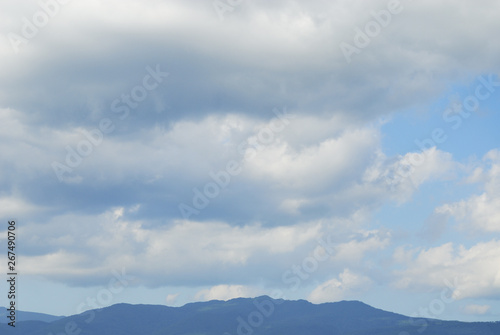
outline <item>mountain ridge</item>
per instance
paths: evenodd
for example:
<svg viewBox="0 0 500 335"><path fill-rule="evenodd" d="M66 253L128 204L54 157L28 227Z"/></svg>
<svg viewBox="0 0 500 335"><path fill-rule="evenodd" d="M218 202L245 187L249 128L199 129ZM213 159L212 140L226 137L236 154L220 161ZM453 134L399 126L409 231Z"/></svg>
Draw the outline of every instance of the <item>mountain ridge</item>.
<svg viewBox="0 0 500 335"><path fill-rule="evenodd" d="M59 316L43 313L34 312L18 310L16 312L16 318L19 322L30 321L39 321L49 323L63 318L66 316ZM7 307L0 307L0 323L7 323L11 321L6 318L7 314Z"/></svg>
<svg viewBox="0 0 500 335"><path fill-rule="evenodd" d="M404 332L411 334L445 335L468 334L496 335L500 334L500 322L486 323L477 322L473 323L409 317L375 308L360 301L344 301L314 304L305 300L293 300L273 299L267 296L251 298L238 298L225 301L219 300L189 303L179 307L173 307L162 305L132 304L122 303L73 315L47 323L34 321L18 321L16 329L0 323L0 333L13 334L20 329L22 335L77 334L99 335L103 334L182 335L300 335L304 334L313 335L368 335L397 334Z"/></svg>

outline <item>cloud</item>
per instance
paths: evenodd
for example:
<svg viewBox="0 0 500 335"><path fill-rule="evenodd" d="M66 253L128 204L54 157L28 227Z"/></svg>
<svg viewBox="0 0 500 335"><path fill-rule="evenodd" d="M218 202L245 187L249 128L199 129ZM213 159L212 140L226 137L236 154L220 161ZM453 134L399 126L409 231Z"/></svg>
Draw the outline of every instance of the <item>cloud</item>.
<svg viewBox="0 0 500 335"><path fill-rule="evenodd" d="M182 204L192 207L196 189L202 193L208 183L214 182L213 175L223 173L230 162L236 162L241 169L204 209L190 220L218 220L243 224L256 219L267 225L293 224L328 217L348 217L363 208L376 208L390 199L407 200L423 182L444 176L453 166L450 155L430 149L424 164L415 168L410 177L387 179L398 167L393 158L384 156L380 148L380 130L376 125L360 126L340 117L294 116L273 133L270 141L260 139L263 130L275 128L277 119L266 120L238 114L208 115L202 119L177 121L168 126L157 125L152 129L139 130L132 136L124 136L116 130L110 134L101 134L102 138L96 143L98 122L89 128L77 126L55 131L45 127L38 128L28 122L21 112L5 108L0 114L5 122L5 159L0 162L5 172L0 178L6 189L15 187L17 193L26 203L44 208L60 207L69 212L101 213L113 207L141 205L135 213L135 218L176 220L184 217L178 207ZM64 168L54 170L55 163ZM19 158L17 152L26 153ZM331 125L333 132L326 131Z"/></svg>
<svg viewBox="0 0 500 335"><path fill-rule="evenodd" d="M34 213L42 211L40 210L42 209L21 199L14 197L0 197L0 216L12 219L16 219L19 213L23 213L23 216L30 215L34 215Z"/></svg>
<svg viewBox="0 0 500 335"><path fill-rule="evenodd" d="M490 310L491 306L489 305L479 305L471 304L473 305L469 305L465 306L464 310L466 314L478 315L482 315L487 313Z"/></svg>
<svg viewBox="0 0 500 335"><path fill-rule="evenodd" d="M354 177L359 176L369 161L370 155L378 141L377 131L370 129L360 129L351 131L347 131L336 138L328 138L315 145L307 146L302 145L301 151L284 143L278 143L274 145L265 147L248 165L249 171L256 179L270 179L279 186L290 190L299 189L306 191L310 189L323 192L328 188L335 187L340 184L346 179L350 180ZM293 122L301 123L300 119Z"/></svg>
<svg viewBox="0 0 500 335"><path fill-rule="evenodd" d="M496 240L478 243L467 249L462 245L455 247L453 243L447 243L440 246L419 250L412 251L401 248L394 254L394 260L405 266L404 270L394 271L395 285L400 288L405 289L440 288L449 287L452 292L452 297L456 299L475 298L485 297L490 298L497 298L500 285L500 272L497 265L500 260L500 242Z"/></svg>
<svg viewBox="0 0 500 335"><path fill-rule="evenodd" d="M385 249L389 245L391 233L375 230L362 230L366 218L358 214L349 219L313 221L289 226L268 227L255 223L236 226L223 222L204 222L180 220L157 225L144 220L133 219L137 205L128 208L118 207L96 215L68 214L56 216L46 222L26 224L23 228L23 239L28 244L24 247L23 263L26 267L25 275L42 277L55 282L62 282L74 286L89 286L101 284L114 270L125 269L127 273L136 278L133 285L143 285L149 287L177 286L190 287L204 287L224 282L234 285L250 286L257 281L268 287L279 287L283 285L282 278L284 273L295 265L309 266L306 260L326 252L331 255L323 260L314 275L318 279L327 278L332 271L342 270L346 266L357 272L370 262L371 253ZM320 238L327 242L318 243Z"/></svg>
<svg viewBox="0 0 500 335"><path fill-rule="evenodd" d="M212 287L209 289L199 291L195 296L196 300L202 301L217 300L222 300L226 301L234 298L243 297L255 297L263 294L263 290L241 285L218 285Z"/></svg>
<svg viewBox="0 0 500 335"><path fill-rule="evenodd" d="M366 253L384 249L389 245L391 238L390 233L379 231L363 231L358 238L354 238L346 243L340 243L336 248L336 253L333 259L340 262L350 263L359 262L364 259Z"/></svg>
<svg viewBox="0 0 500 335"><path fill-rule="evenodd" d="M483 160L485 167L477 167L468 179L469 182L478 182L482 184L484 191L481 195L474 195L467 199L458 202L442 205L436 209L436 213L454 217L464 227L468 229L489 232L500 232L500 152L497 148L489 152L484 156Z"/></svg>
<svg viewBox="0 0 500 335"><path fill-rule="evenodd" d="M422 39L420 23L433 10L442 9L442 5L431 3L403 3L404 11L358 55L355 66L348 66L338 46L341 41L352 41L357 26L362 27L371 18L370 11L386 8L387 2L336 2L312 1L307 3L285 0L271 4L261 1L241 5L224 21L220 21L210 2L154 1L145 4L135 0L102 2L98 0L66 4L45 28L15 55L7 38L0 42L6 65L0 72L0 106L10 106L2 111L3 130L12 145L4 144L5 161L0 162L5 172L0 178L7 190L15 186L26 201L43 207L56 203L65 210L101 213L112 207L142 204L135 217L174 220L182 217L177 206L182 203L192 205L194 190L211 181L209 173L220 171L230 160L243 161L237 145L256 138L260 129L269 127L273 109L286 107L297 117L250 161L246 162L244 172L214 199L194 220L217 220L242 225L255 219L272 226L291 224L328 217L348 217L362 208L377 208L387 200L407 201L422 183L444 177L452 168L451 157L442 151L429 149L424 164L415 167L409 178L396 177L418 153L409 153L397 158L385 156L381 149L381 131L373 122L398 110L432 101L443 91L443 84L455 78L464 65L448 61L473 50L437 47L435 41ZM51 165L55 161L65 165L69 147L75 150L86 138L83 131L95 129L103 118L110 118L115 128L80 164L63 177L64 185L59 184ZM111 105L142 82L149 66L158 66L170 75L122 121ZM6 18L1 28L6 33L20 31L23 16L29 17L40 7L33 1L24 6L10 6L1 14ZM456 41L453 31L442 31L440 22L434 17L428 31L436 30L448 41ZM475 53L466 64L472 68L486 68L498 60L478 59ZM461 10L447 10L445 16L454 26L463 19ZM484 33L484 27L496 27L498 23L487 15L473 33ZM483 17L485 10L472 5L468 10L471 17ZM471 42L484 41L468 34Z"/></svg>
<svg viewBox="0 0 500 335"><path fill-rule="evenodd" d="M403 247L398 248L394 254L395 261L406 266L406 270L397 273L397 286L402 287L445 287L445 280L449 282L457 281L453 288L453 297L459 299L485 297L497 297L497 292L500 285L500 275L495 264L500 261L499 242L495 239L488 241L476 243L468 248L451 242L436 247L425 249L419 248L407 249ZM466 182L479 184L483 190L482 193L457 202L444 204L436 208L431 216L431 223L437 221L438 227L427 227L425 233L441 235L448 219L452 217L456 220L463 231L470 232L481 232L491 234L499 231L500 214L498 210L500 203L499 183L500 179L500 153L495 149L488 152L483 158L482 163L474 163L475 167L470 175L466 178Z"/></svg>
<svg viewBox="0 0 500 335"><path fill-rule="evenodd" d="M284 255L293 255L320 236L320 225L315 223L283 227L265 228L257 223L240 227L233 227L223 222L209 222L177 221L163 227L150 227L143 221L128 221L124 216L125 208L116 208L99 215L91 216L65 215L58 217L44 224L32 224L24 227L24 239L31 242L23 261L27 268L26 275L40 275L56 281L62 279L75 285L92 285L102 279L100 274L104 275L116 269L126 268L128 273L134 274L142 284L150 286L205 284L219 281L223 278L230 278L234 281L250 281L260 275L255 272L254 266L262 265L262 258L278 259Z"/></svg>
<svg viewBox="0 0 500 335"><path fill-rule="evenodd" d="M348 116L363 122L408 106L420 105L436 98L451 80L465 80L471 72L487 72L499 64L494 56L499 48L488 43L499 24L491 14L499 6L492 0L480 8L471 4L451 5L446 2L402 2L403 11L353 59L349 67L339 47L341 42L353 43L357 28L363 29L366 23L374 19L369 12L386 9L387 1L373 1L368 5L360 1L325 2L320 0L304 3L288 0L272 4L262 1L240 5L225 21L220 20L211 3L200 1L188 3L176 0L140 2L135 0L125 2L107 1L73 2L61 8L58 14L33 38L15 54L7 37L0 44L2 58L7 65L0 72L1 104L27 112L37 108L36 122L67 128L78 116L86 126L104 114L109 115L111 102L126 93L142 79L145 67L159 65L172 76L152 95L152 99L144 102L121 128L124 132L133 131L133 123L151 127L157 122L165 123L191 116L199 117L208 114L237 112L262 116L273 107L285 105L307 115L311 112ZM27 5L8 6L2 13L2 34L21 33L23 16L30 18L39 8L34 0ZM474 29L465 31L461 23L474 21ZM170 107L163 113L155 113L157 104ZM424 18L428 24L423 30L420 24ZM451 29L441 30L444 21ZM486 50L479 56L475 50Z"/></svg>
<svg viewBox="0 0 500 335"><path fill-rule="evenodd" d="M421 185L425 182L436 180L448 180L453 178L458 165L454 162L451 154L437 149L433 147L419 152L410 152L404 155L400 155L395 161L391 162L388 159L388 163L384 170L380 171L375 170L371 174L382 176L392 189L399 191L395 194L395 198L402 202L406 201L414 192Z"/></svg>
<svg viewBox="0 0 500 335"><path fill-rule="evenodd" d="M169 294L167 295L165 300L167 305L174 305L176 303L178 296L179 298L180 293L175 293L177 294Z"/></svg>
<svg viewBox="0 0 500 335"><path fill-rule="evenodd" d="M368 290L372 282L368 277L351 272L349 269L345 269L337 278L333 278L317 286L309 295L308 300L315 303L333 302L348 298L351 299L355 297L365 290Z"/></svg>

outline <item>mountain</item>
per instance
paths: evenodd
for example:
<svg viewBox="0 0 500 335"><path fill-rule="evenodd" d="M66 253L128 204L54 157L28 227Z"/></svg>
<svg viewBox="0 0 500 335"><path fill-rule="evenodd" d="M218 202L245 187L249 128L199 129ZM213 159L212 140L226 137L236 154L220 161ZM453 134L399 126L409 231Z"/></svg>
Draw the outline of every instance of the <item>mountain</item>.
<svg viewBox="0 0 500 335"><path fill-rule="evenodd" d="M21 311L16 311L16 318L18 322L25 321L39 321L48 323L64 318L64 316L56 316L47 314L31 312ZM6 307L0 307L0 323L6 323L11 321L5 317L8 315Z"/></svg>
<svg viewBox="0 0 500 335"><path fill-rule="evenodd" d="M294 301L276 300L263 296L254 299L240 298L227 301L214 301L193 303L180 307L172 307L153 305L138 305L120 304L67 317L47 323L34 321L19 322L14 329L4 324L0 325L0 334L47 335L73 334L98 335L105 334L128 335L138 334L145 335L291 335L325 335L385 335L389 334L462 335L500 335L500 322L474 323L428 319L415 319L378 309L357 301L345 301L315 305L303 300Z"/></svg>

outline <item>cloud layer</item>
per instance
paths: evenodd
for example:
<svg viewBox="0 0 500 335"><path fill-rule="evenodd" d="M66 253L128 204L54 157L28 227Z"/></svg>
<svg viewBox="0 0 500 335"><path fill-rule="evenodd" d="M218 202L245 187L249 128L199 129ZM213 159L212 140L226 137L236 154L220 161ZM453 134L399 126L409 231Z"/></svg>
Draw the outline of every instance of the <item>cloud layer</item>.
<svg viewBox="0 0 500 335"><path fill-rule="evenodd" d="M480 139L498 119L494 89L491 95L447 141L421 149L414 142L429 135L449 105L475 92L474 80L482 75L495 81L499 72L499 46L493 42L499 28L498 1L486 0L480 4L450 1L328 1L262 0L244 1L221 14L210 1L153 0L30 1L6 3L0 15L0 128L0 215L21 220L24 275L78 288L99 285L115 269L125 269L136 277L133 288L189 287L192 300L224 299L268 293L278 288L290 296L321 302L342 299L361 299L377 285L415 294L453 285L453 297L465 301L461 313L476 315L494 314L499 285L500 179L500 153L497 144ZM482 158L462 157L457 138L470 129L471 139L466 144ZM173 304L183 293L174 293L164 300ZM346 58L345 45L357 49ZM447 116L464 117L458 109Z"/></svg>

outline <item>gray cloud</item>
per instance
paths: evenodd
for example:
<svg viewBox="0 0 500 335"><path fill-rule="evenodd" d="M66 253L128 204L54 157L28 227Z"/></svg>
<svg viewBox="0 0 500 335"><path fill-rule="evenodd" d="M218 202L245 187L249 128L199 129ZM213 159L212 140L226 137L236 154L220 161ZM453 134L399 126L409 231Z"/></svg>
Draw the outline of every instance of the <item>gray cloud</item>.
<svg viewBox="0 0 500 335"><path fill-rule="evenodd" d="M471 5L467 12L439 3L402 3L404 9L354 60L352 64L347 64L338 45L342 41L351 43L355 33L353 29L373 19L369 14L369 9L380 10L386 7L385 1L377 1L364 11L355 4L316 1L306 4L293 1L248 3L233 13L228 20L220 21L209 4L201 1L198 6L177 1L154 2L146 7L134 1L121 6L73 2L62 8L57 16L16 57L4 40L3 54L9 66L2 69L2 104L37 116L33 120L51 125L89 124L96 115L109 114L111 101L127 92L141 80L146 66L159 65L172 76L155 92L157 104L169 107L161 113L154 113L154 101L144 102L126 123L133 122L150 126L156 122L167 123L189 116L199 117L207 113L239 112L266 117L267 111L283 104L303 113L344 113L364 119L423 103L434 98L452 80L465 80L472 71L489 71L498 61L487 57L496 52L486 42L498 24L481 6ZM19 30L20 22L11 22L6 32ZM348 6L347 19L343 19L338 9ZM475 29L464 31L464 23L473 21ZM429 12L440 12L439 16L428 16ZM479 55L475 50L490 50ZM133 17L133 11L143 14ZM425 28L419 23L426 20Z"/></svg>

